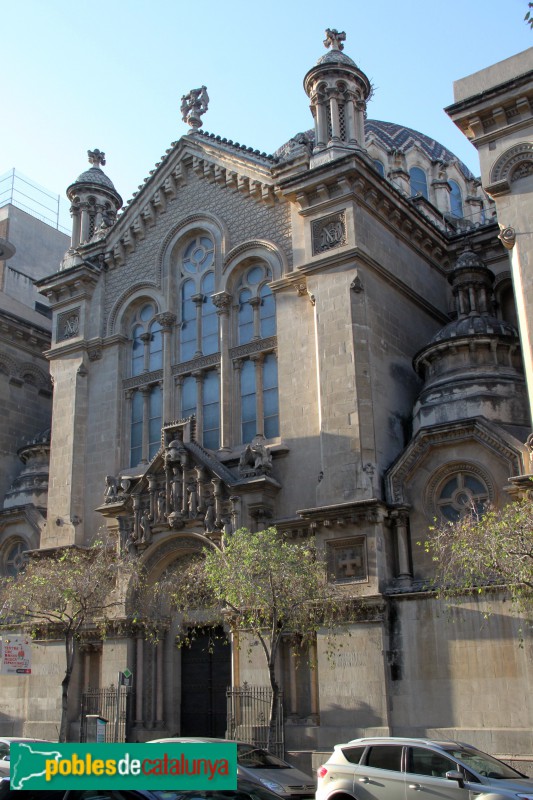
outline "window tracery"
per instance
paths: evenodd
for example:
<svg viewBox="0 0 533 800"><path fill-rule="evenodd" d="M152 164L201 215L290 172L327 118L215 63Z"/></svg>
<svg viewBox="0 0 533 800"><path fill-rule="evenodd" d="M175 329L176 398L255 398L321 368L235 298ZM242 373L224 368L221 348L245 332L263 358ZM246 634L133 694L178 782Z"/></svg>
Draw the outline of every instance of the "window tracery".
<svg viewBox="0 0 533 800"><path fill-rule="evenodd" d="M3 575L10 577L16 577L23 568L25 563L25 554L29 549L28 545L21 539L8 542L4 549L3 562Z"/></svg>

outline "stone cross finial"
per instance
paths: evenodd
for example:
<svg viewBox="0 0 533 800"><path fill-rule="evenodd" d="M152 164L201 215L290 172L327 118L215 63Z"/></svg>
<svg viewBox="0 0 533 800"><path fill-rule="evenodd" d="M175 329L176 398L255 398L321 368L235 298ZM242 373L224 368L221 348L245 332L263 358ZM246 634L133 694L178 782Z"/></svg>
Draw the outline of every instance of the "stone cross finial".
<svg viewBox="0 0 533 800"><path fill-rule="evenodd" d="M326 38L324 41L324 46L327 48L331 47L333 51L334 50L339 50L341 51L345 48L342 42L346 40L346 36L345 32L340 32L335 29L326 29Z"/></svg>
<svg viewBox="0 0 533 800"><path fill-rule="evenodd" d="M181 111L183 121L190 125L193 130L200 128L201 124L201 116L207 111L209 100L206 88L207 87L203 86L198 89L191 90L187 95L182 96L181 101Z"/></svg>
<svg viewBox="0 0 533 800"><path fill-rule="evenodd" d="M106 164L105 153L97 149L94 150L89 150L87 153L89 162L94 166L98 167L102 166Z"/></svg>

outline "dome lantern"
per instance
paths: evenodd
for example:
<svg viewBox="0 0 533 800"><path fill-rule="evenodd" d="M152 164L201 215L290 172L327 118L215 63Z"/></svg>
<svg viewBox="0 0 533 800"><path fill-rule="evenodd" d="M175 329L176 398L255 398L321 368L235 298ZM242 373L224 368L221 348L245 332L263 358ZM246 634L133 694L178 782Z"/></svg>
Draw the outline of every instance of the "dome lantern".
<svg viewBox="0 0 533 800"><path fill-rule="evenodd" d="M67 189L66 194L71 203L72 230L71 243L71 249L77 248L80 244L84 244L91 240L99 229L104 229L111 226L115 221L117 213L122 206L122 199L116 190L112 182L103 171L101 167L106 163L104 152L96 149L88 152L88 159L91 167L80 175Z"/></svg>
<svg viewBox="0 0 533 800"><path fill-rule="evenodd" d="M352 59L343 53L346 34L335 29L327 29L324 44L328 51L306 75L304 79L304 88L311 101L311 109L315 124L315 142L312 165L317 165L340 157L353 150L364 150L364 120L367 101L371 94L371 85L369 80Z"/></svg>

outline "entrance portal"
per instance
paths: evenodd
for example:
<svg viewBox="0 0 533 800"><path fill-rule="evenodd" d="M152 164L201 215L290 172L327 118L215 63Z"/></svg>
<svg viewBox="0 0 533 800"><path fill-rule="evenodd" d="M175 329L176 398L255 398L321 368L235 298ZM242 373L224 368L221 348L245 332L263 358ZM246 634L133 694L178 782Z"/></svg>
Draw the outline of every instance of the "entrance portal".
<svg viewBox="0 0 533 800"><path fill-rule="evenodd" d="M205 628L198 634L189 647L183 647L181 651L181 717L180 736L191 736L225 738L227 723L226 690L231 684L231 648L222 627Z"/></svg>

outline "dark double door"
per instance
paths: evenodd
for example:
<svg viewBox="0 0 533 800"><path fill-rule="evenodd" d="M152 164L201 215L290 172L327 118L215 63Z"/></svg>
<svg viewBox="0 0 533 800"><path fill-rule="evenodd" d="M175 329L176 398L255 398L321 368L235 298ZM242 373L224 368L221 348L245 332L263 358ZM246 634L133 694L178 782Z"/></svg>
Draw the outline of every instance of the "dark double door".
<svg viewBox="0 0 533 800"><path fill-rule="evenodd" d="M183 647L181 651L181 717L180 736L204 736L224 738L226 733L227 713L226 690L231 684L231 648L222 628L206 628L196 636L189 647Z"/></svg>

